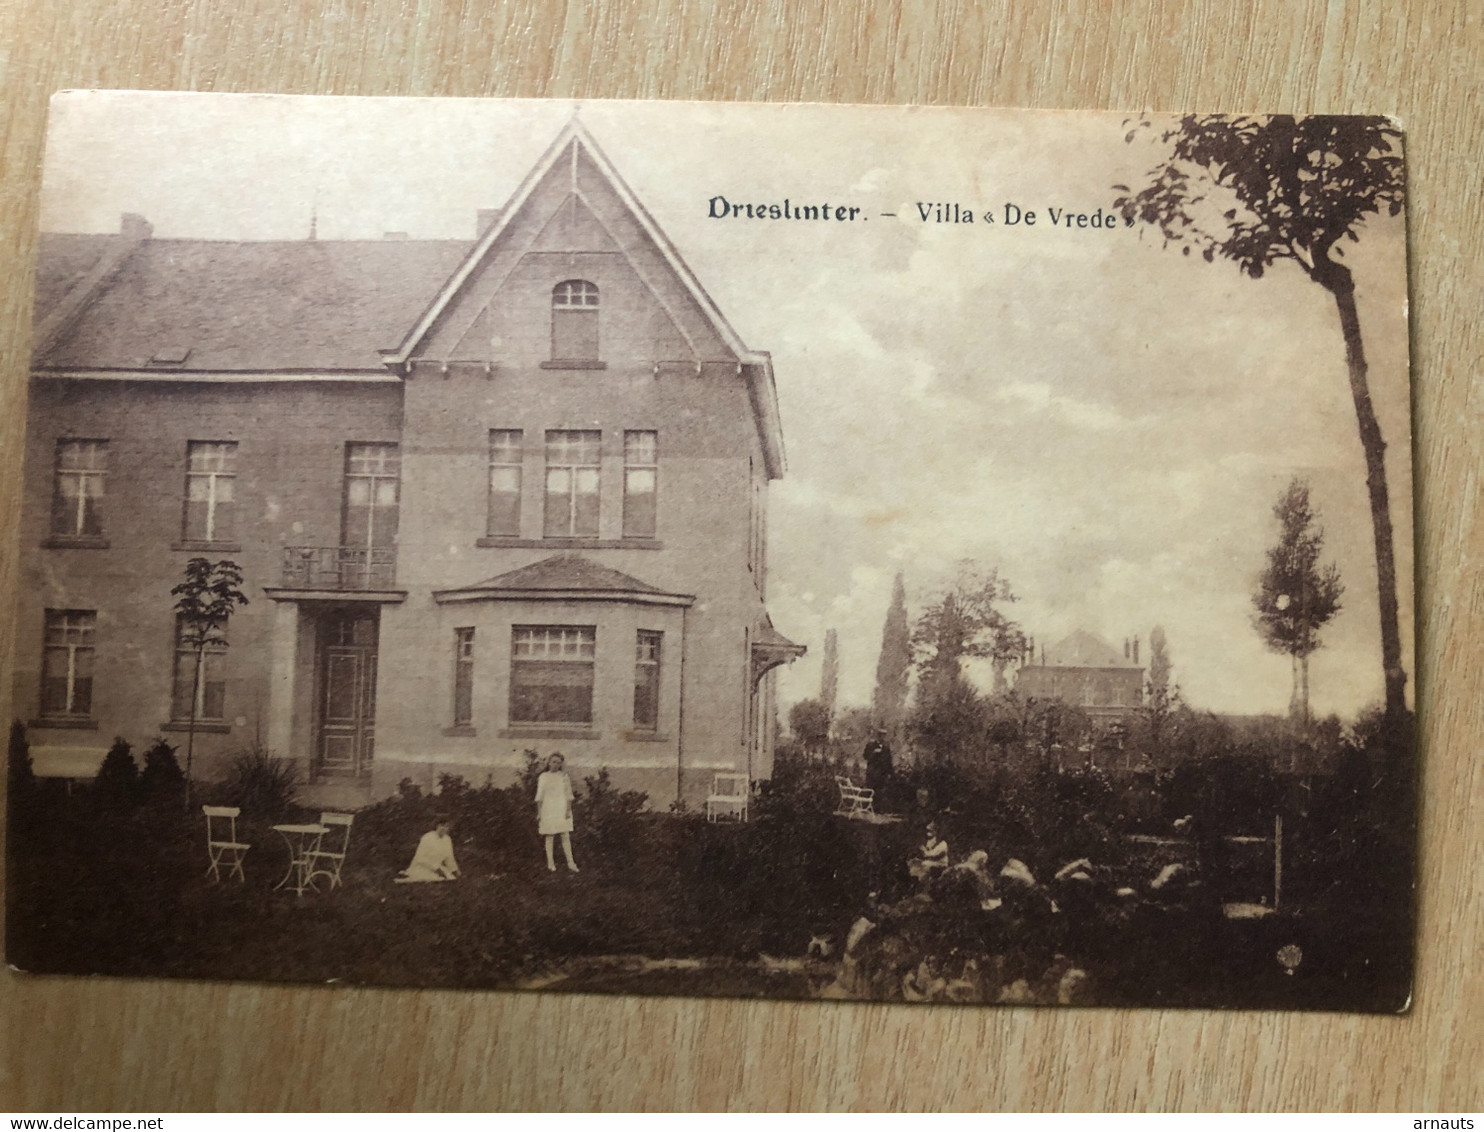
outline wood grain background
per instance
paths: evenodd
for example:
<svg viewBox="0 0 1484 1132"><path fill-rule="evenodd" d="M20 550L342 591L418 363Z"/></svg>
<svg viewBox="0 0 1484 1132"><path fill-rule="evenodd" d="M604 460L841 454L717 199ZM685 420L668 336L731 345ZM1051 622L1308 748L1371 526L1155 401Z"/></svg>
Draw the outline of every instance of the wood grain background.
<svg viewBox="0 0 1484 1132"><path fill-rule="evenodd" d="M1420 968L1413 1013L1405 1017L898 1007L282 988L0 976L0 1108L40 1110L563 1108L1397 1109L1441 1112L1484 1108L1484 743L1479 675L1484 656L1484 531L1479 522L1481 427L1481 95L1484 6L1477 1L1212 0L1205 2L926 0L915 4L668 0L581 4L542 0L0 0L0 170L0 635L9 636L36 208L46 100L58 88L109 87L356 94L761 99L1024 106L1399 113L1409 132L1421 640L1418 664L1424 779ZM10 659L0 650L0 717L9 718Z"/></svg>

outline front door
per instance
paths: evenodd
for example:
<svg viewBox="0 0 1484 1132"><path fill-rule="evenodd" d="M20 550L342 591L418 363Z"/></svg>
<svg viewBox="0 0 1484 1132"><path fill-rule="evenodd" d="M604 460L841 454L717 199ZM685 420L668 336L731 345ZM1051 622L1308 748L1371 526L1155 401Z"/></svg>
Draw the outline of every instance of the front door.
<svg viewBox="0 0 1484 1132"><path fill-rule="evenodd" d="M357 777L369 775L373 753L377 668L378 610L342 610L325 615L320 626L318 724L316 775L324 777Z"/></svg>

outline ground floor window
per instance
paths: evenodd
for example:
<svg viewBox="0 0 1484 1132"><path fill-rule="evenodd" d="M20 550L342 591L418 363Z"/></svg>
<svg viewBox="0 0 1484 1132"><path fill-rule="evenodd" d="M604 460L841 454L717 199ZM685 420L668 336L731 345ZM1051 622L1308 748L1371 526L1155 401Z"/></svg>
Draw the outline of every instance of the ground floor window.
<svg viewBox="0 0 1484 1132"><path fill-rule="evenodd" d="M97 614L90 610L47 610L45 614L45 634L41 697L41 715L51 717L85 717L91 714Z"/></svg>
<svg viewBox="0 0 1484 1132"><path fill-rule="evenodd" d="M226 683L223 672L227 645L223 640L208 641L202 659L200 681L196 683L197 648L183 619L177 619L175 641L171 718L175 721L186 721L191 718L192 690L196 689L195 719L206 721L222 721L225 717L225 699Z"/></svg>
<svg viewBox="0 0 1484 1132"><path fill-rule="evenodd" d="M593 720L594 661L596 648L596 630L594 626L518 626L512 628L512 654L510 720L512 724L533 723L590 724Z"/></svg>
<svg viewBox="0 0 1484 1132"><path fill-rule="evenodd" d="M653 730L658 728L661 657L663 634L657 631L638 630L637 637L633 722L635 728Z"/></svg>
<svg viewBox="0 0 1484 1132"><path fill-rule="evenodd" d="M472 723L472 700L475 628L471 627L455 628L455 669L453 722L455 726L464 726Z"/></svg>

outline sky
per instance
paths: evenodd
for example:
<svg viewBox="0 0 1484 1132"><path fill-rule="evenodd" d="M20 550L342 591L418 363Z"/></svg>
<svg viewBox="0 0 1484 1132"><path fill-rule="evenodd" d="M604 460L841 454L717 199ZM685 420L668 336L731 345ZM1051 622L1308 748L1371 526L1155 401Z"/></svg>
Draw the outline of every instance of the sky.
<svg viewBox="0 0 1484 1132"><path fill-rule="evenodd" d="M1292 476L1305 477L1347 591L1310 664L1313 710L1349 716L1382 698L1373 542L1362 459L1333 299L1288 263L1253 281L1228 264L1184 257L1147 230L1053 227L1050 212L1111 213L1116 184L1136 185L1161 153L1120 114L791 105L372 99L97 92L61 95L54 101L43 179L43 230L117 232L121 212L143 213L160 237L304 239L315 215L319 239L473 237L476 209L502 205L575 110L746 343L773 356L789 470L771 489L769 610L778 629L811 650L778 678L783 705L818 693L824 632L839 632L841 704L868 704L894 575L903 572L913 614L967 561L998 568L1019 598L1006 611L1043 645L1085 628L1116 646L1161 625L1186 702L1220 712L1285 712L1290 690L1289 658L1266 651L1252 624L1251 594L1277 527L1270 508ZM1344 253L1354 272L1374 398L1386 440L1407 671L1412 672L1411 460L1403 219L1373 219ZM859 206L857 222L795 222L711 217L712 199ZM924 223L919 203L971 207L974 224ZM1037 213L1036 224L1005 224L1007 206Z"/></svg>

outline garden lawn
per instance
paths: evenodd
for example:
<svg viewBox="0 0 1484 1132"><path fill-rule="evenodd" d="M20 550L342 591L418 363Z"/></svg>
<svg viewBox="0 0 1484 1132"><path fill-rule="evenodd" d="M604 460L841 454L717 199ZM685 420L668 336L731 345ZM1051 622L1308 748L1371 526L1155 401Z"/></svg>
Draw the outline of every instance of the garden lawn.
<svg viewBox="0 0 1484 1132"><path fill-rule="evenodd" d="M246 858L247 882L207 880L204 841L190 823L141 815L99 823L61 820L26 837L10 856L7 945L10 964L29 972L447 987L511 987L548 981L570 959L619 956L751 960L764 948L800 955L808 941L811 916L830 915L828 907L805 913L808 893L788 890L788 875L751 875L745 845L759 836L757 826L711 825L697 819L646 814L641 845L625 853L587 853L577 837L581 873L549 872L537 846L517 857L492 839L469 835L457 847L463 875L452 883L396 884L388 850L358 846L354 833L340 888L330 891L273 890L287 869L287 851L278 835L262 827L242 834L254 843ZM593 989L629 989L637 976L593 974ZM780 993L776 981L762 980L757 993ZM716 993L748 993L734 979ZM704 980L670 971L682 983ZM397 854L410 860L413 843Z"/></svg>

